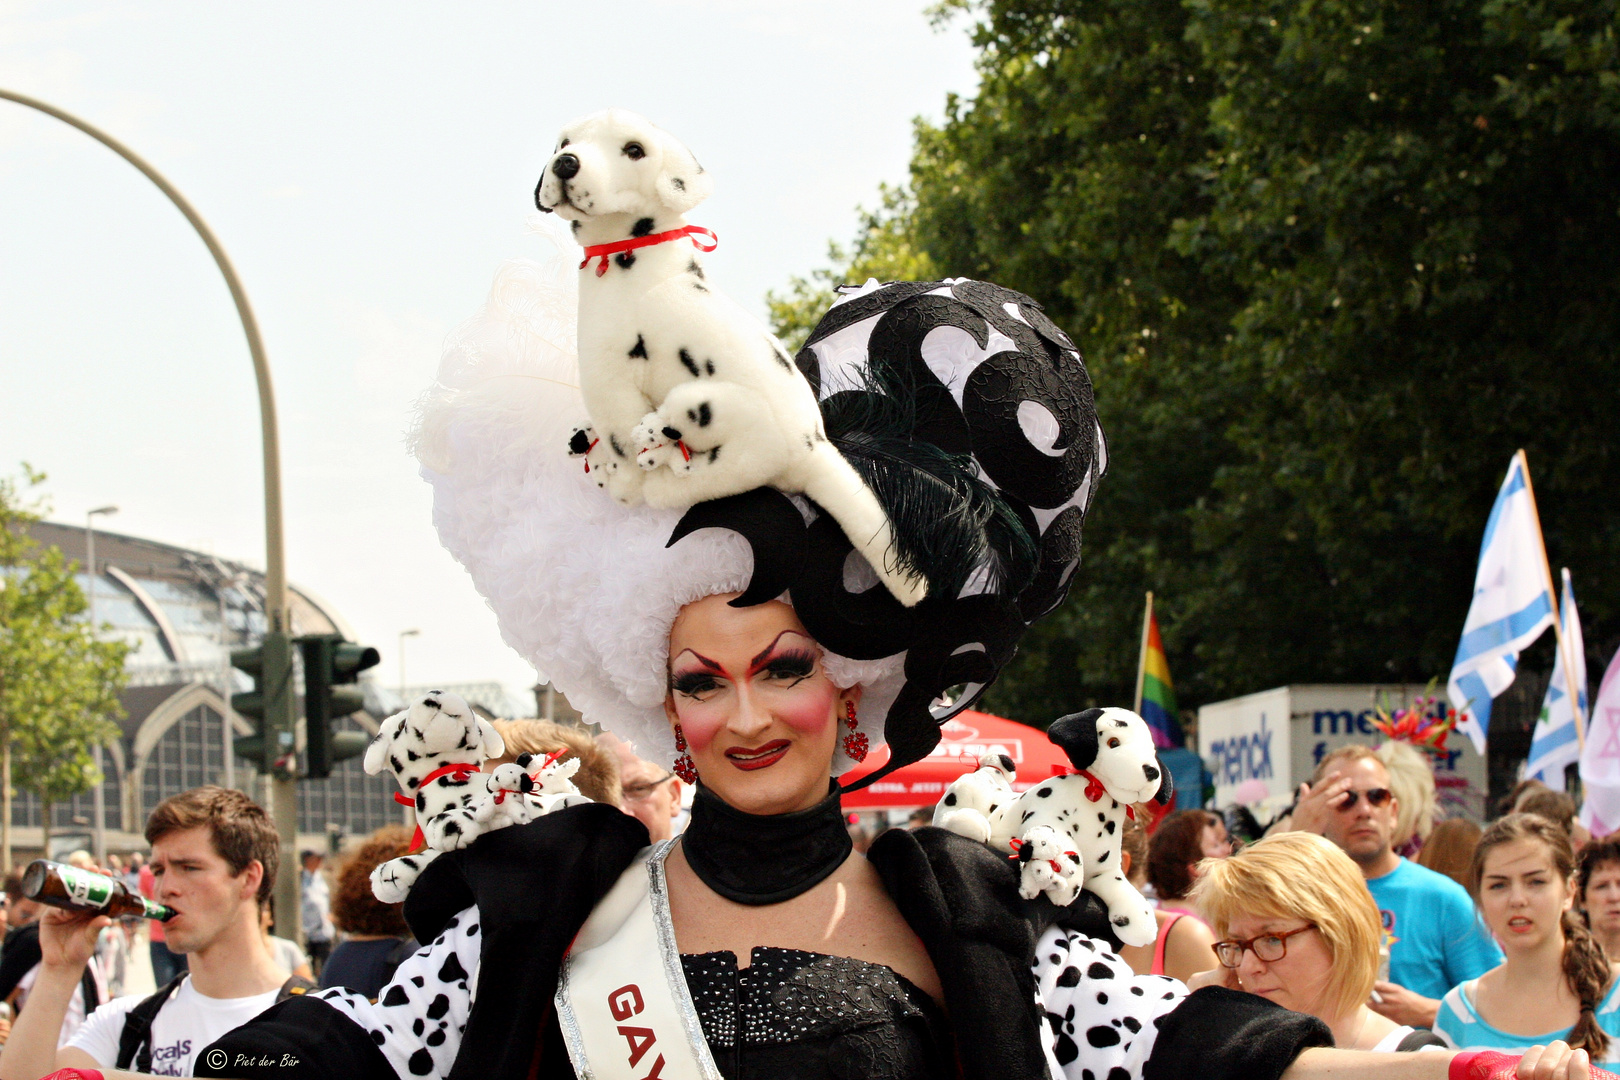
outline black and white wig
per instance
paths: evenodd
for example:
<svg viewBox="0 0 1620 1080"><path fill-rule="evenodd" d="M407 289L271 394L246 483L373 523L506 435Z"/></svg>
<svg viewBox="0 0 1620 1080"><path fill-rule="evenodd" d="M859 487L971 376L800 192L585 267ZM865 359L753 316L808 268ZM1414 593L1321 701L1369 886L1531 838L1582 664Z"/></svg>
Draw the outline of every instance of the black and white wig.
<svg viewBox="0 0 1620 1080"><path fill-rule="evenodd" d="M796 358L820 400L828 436L854 465L891 515L897 559L927 574L930 595L910 610L895 601L830 517L805 498L765 488L679 510L621 506L594 485L566 450L569 434L588 420L577 384L575 271L562 240L547 264L516 260L501 266L484 309L450 335L436 382L421 399L411 445L434 492L434 525L496 614L504 638L587 718L633 743L643 757L669 765L676 753L664 710L668 632L681 607L709 595L737 592L737 606L786 599L825 653L823 666L838 687L863 686L860 726L872 744L889 743L891 769L923 758L939 741L939 724L976 701L1012 655L1025 626L1060 603L1079 563L1081 526L1107 458L1079 351L1029 297L969 279L847 288ZM840 750L833 772L852 766Z"/></svg>

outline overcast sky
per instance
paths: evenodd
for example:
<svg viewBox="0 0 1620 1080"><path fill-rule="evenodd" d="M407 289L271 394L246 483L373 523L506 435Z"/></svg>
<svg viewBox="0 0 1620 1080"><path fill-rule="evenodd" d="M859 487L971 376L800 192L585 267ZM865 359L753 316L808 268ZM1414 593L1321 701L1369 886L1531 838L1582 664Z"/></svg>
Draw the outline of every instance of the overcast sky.
<svg viewBox="0 0 1620 1080"><path fill-rule="evenodd" d="M765 292L824 262L827 240L849 238L858 204L874 205L879 183L905 180L913 117L940 118L948 92L970 95L976 82L964 21L936 33L922 13L926 0L659 0L615 3L93 2L0 2L0 86L44 99L112 132L163 171L214 227L244 281L268 348L280 407L289 577L330 602L384 658L378 675L395 680L399 630L423 630L407 647L410 682L501 680L517 691L533 681L528 665L500 641L493 618L431 529L429 492L402 446L411 403L431 378L445 332L478 309L500 260L541 252L525 225L539 168L563 123L609 105L639 110L686 142L715 176L717 193L691 216L722 239L706 266L719 286L763 315ZM0 102L0 472L25 460L49 473L55 520L81 523L86 508L112 503L123 510L105 528L264 564L259 418L249 356L227 290L201 243L161 194L127 164L77 131L8 102Z"/></svg>

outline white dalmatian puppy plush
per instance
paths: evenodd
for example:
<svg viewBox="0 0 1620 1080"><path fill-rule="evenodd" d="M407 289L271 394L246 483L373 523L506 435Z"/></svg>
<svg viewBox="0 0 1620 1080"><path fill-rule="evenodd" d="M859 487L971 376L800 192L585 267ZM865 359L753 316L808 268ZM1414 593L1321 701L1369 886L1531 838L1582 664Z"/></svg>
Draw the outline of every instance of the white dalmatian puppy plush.
<svg viewBox="0 0 1620 1080"><path fill-rule="evenodd" d="M366 772L372 776L389 770L415 811L425 849L381 864L372 873L373 892L384 904L402 901L422 869L440 852L464 847L485 830L476 818L476 804L489 796L482 773L478 772L484 760L504 754L504 741L489 723L476 715L463 699L452 693L434 690L384 722L362 760Z"/></svg>
<svg viewBox="0 0 1620 1080"><path fill-rule="evenodd" d="M828 440L815 394L784 348L759 321L709 284L699 257L687 242L693 231L684 217L712 192L712 179L683 144L635 113L609 108L565 126L534 194L538 209L568 219L587 256L580 275L578 333L580 384L591 426L576 432L569 445L597 484L623 504L681 508L768 485L810 497L836 520L892 593L909 607L925 596L928 582L896 565L888 516L860 476Z"/></svg>
<svg viewBox="0 0 1620 1080"><path fill-rule="evenodd" d="M1066 907L1085 889L1104 901L1117 937L1127 945L1149 945L1158 931L1151 909L1120 869L1122 828L1132 804L1151 800L1165 806L1175 794L1169 774L1157 762L1150 730L1139 716L1124 709L1092 709L1058 719L1047 729L1050 740L1065 751L1077 773L1046 779L990 815L991 846L1015 854L1022 865L1020 892L1028 900L1044 892L1053 903Z"/></svg>
<svg viewBox="0 0 1620 1080"><path fill-rule="evenodd" d="M475 811L475 817L487 832L513 824L522 824L565 807L593 801L581 793L571 780L581 766L578 758L561 759L562 751L543 756L524 753L511 762L496 766L486 780L487 792Z"/></svg>
<svg viewBox="0 0 1620 1080"><path fill-rule="evenodd" d="M593 801L580 792L572 779L582 765L576 756L561 761L561 750L536 760L533 755L523 754L516 761L528 771L533 786L528 795L529 799L538 805L538 814L544 815L569 806Z"/></svg>
<svg viewBox="0 0 1620 1080"><path fill-rule="evenodd" d="M526 824L534 818L537 808L527 797L534 787L534 781L525 770L525 764L520 761L499 764L487 775L485 796L475 805L474 818L484 834L508 826Z"/></svg>
<svg viewBox="0 0 1620 1080"><path fill-rule="evenodd" d="M934 811L933 824L979 842L989 842L992 833L991 818L1001 806L1011 803L1016 797L1011 785L1016 775L1015 763L1008 755L992 752L981 757L979 768L960 777L949 785Z"/></svg>

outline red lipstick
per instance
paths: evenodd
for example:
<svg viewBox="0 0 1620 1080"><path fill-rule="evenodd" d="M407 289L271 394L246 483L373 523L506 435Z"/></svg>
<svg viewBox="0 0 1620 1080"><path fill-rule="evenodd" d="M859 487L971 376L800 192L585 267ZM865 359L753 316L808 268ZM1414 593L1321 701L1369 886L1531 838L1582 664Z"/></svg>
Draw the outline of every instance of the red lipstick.
<svg viewBox="0 0 1620 1080"><path fill-rule="evenodd" d="M769 767L782 759L791 746L789 740L776 740L757 748L733 747L726 749L725 755L735 767L745 771L752 771Z"/></svg>

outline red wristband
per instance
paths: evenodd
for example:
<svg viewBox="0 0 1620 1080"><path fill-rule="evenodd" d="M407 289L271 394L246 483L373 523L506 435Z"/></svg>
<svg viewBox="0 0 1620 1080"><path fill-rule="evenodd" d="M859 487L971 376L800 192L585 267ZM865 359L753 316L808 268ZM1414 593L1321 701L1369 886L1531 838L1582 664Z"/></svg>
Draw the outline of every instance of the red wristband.
<svg viewBox="0 0 1620 1080"><path fill-rule="evenodd" d="M57 1070L42 1078L42 1080L105 1080L103 1073L99 1070L74 1068L70 1067Z"/></svg>
<svg viewBox="0 0 1620 1080"><path fill-rule="evenodd" d="M1520 1056L1488 1051L1465 1051L1456 1055L1450 1063L1447 1080L1513 1080Z"/></svg>
<svg viewBox="0 0 1620 1080"><path fill-rule="evenodd" d="M1467 1051L1457 1054L1450 1063L1447 1080L1515 1080L1516 1070L1521 1056L1486 1050L1482 1051ZM1614 1080L1616 1074L1593 1065L1590 1070L1592 1080Z"/></svg>

